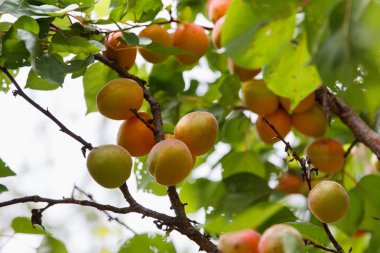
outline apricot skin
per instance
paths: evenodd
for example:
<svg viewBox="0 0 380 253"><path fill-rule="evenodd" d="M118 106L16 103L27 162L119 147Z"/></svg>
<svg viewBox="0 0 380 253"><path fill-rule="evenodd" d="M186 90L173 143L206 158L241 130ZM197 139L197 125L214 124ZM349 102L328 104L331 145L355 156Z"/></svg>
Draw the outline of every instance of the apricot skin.
<svg viewBox="0 0 380 253"><path fill-rule="evenodd" d="M129 46L126 44L124 44L117 39L123 37L122 33L119 31L112 34L107 38L105 42L106 50L104 54L108 59L112 60L116 60L119 65L125 70L129 70L133 65L135 61L137 52L137 48L135 47Z"/></svg>
<svg viewBox="0 0 380 253"><path fill-rule="evenodd" d="M284 139L291 129L291 121L289 116L286 111L281 108L279 108L273 113L266 116L267 120L274 125L276 129ZM259 117L256 122L256 130L260 140L267 144L273 144L279 141L279 139L275 138L276 134L267 124L267 123L262 120L262 117Z"/></svg>
<svg viewBox="0 0 380 253"><path fill-rule="evenodd" d="M247 253L245 252L254 253L259 253L258 248L258 244L261 237L259 233L254 230L248 229L246 230L241 230L241 231L225 233L220 236L218 242L218 249L223 253Z"/></svg>
<svg viewBox="0 0 380 253"><path fill-rule="evenodd" d="M297 131L306 136L315 138L322 137L326 131L328 126L328 122L326 118L323 113L323 111L320 105L314 104L312 107L305 111L300 113L294 113L291 117L293 126Z"/></svg>
<svg viewBox="0 0 380 253"><path fill-rule="evenodd" d="M345 189L339 184L333 181L323 181L316 185L310 192L308 196L308 205L310 210L316 218L325 223L333 223L338 221L343 218L346 214L349 208L349 198L347 193Z"/></svg>
<svg viewBox="0 0 380 253"><path fill-rule="evenodd" d="M191 170L193 165L192 155L186 144L179 140L175 139L168 139L158 143L153 147L148 156L147 162L147 166L150 174L155 178L156 182L162 185L171 186L175 185L179 183L187 177Z"/></svg>
<svg viewBox="0 0 380 253"><path fill-rule="evenodd" d="M164 137L165 140L170 139L175 139L175 136L172 134L165 134ZM196 156L192 154L193 164L194 167L196 160Z"/></svg>
<svg viewBox="0 0 380 253"><path fill-rule="evenodd" d="M345 152L343 148L341 143L340 143L334 139L330 138L324 138L315 141L308 146L306 150L306 154L310 157L312 164L316 166L320 171L331 174L336 172L343 168L344 164L344 154Z"/></svg>
<svg viewBox="0 0 380 253"><path fill-rule="evenodd" d="M181 26L177 28L172 37L174 46L189 52L185 54L177 55L176 57L179 62L185 65L190 65L194 64L207 52L208 48L208 37L205 32L204 28L201 27L192 23L186 23Z"/></svg>
<svg viewBox="0 0 380 253"><path fill-rule="evenodd" d="M170 35L167 31L167 30L162 27L161 26L156 24L152 24L140 32L139 36L141 37L145 37L150 39L153 41L165 46L172 46L172 39ZM168 55L161 54L152 52L142 48L140 48L139 51L143 58L149 62L155 64L160 63L167 59Z"/></svg>
<svg viewBox="0 0 380 253"><path fill-rule="evenodd" d="M174 131L174 135L176 139L183 141L188 147L193 155L196 156L204 154L213 148L217 137L218 131L218 124L216 119L210 112L204 112L199 111L195 112L192 112L185 115L181 118L175 127Z"/></svg>
<svg viewBox="0 0 380 253"><path fill-rule="evenodd" d="M209 1L207 5L208 15L209 19L214 23L223 16L225 15L230 4L231 0L211 0L213 1Z"/></svg>
<svg viewBox="0 0 380 253"><path fill-rule="evenodd" d="M301 177L292 173L288 173L284 175L279 179L278 189L286 194L291 194L300 193L302 190L304 183Z"/></svg>
<svg viewBox="0 0 380 253"><path fill-rule="evenodd" d="M250 69L242 67L234 63L232 59L228 58L228 61L227 61L229 72L238 76L241 82L245 82L251 80L261 72L261 69Z"/></svg>
<svg viewBox="0 0 380 253"><path fill-rule="evenodd" d="M267 115L272 113L276 111L279 106L279 98L272 92L267 88L266 83L262 80L253 80L243 83L242 90L242 100L246 105L248 109L260 115Z"/></svg>
<svg viewBox="0 0 380 253"><path fill-rule="evenodd" d="M141 87L134 80L125 78L118 78L110 81L98 92L96 99L98 111L103 115L108 118L116 120L121 120L126 119L134 115L129 109L134 109L139 110L143 102L143 91Z"/></svg>
<svg viewBox="0 0 380 253"><path fill-rule="evenodd" d="M102 186L106 188L116 188L121 186L129 177L131 173L132 165L132 160L130 155L127 150L119 146L115 145L101 145L103 146L96 147L92 150L87 157L87 167L90 174L95 181Z"/></svg>
<svg viewBox="0 0 380 253"><path fill-rule="evenodd" d="M301 234L294 228L289 225L283 224L276 224L266 229L261 238L259 242L259 253L283 253L287 252L285 249L286 245L283 243L291 238L297 242L298 242L300 247L304 247L304 243Z"/></svg>
<svg viewBox="0 0 380 253"><path fill-rule="evenodd" d="M131 155L135 157L143 156L149 153L149 152L156 143L154 135L152 131L139 119L135 116L134 116L124 121L120 126L117 136L117 144L123 147L128 150ZM153 119L150 115L144 112L139 112L139 114L144 120L148 122Z"/></svg>
<svg viewBox="0 0 380 253"><path fill-rule="evenodd" d="M212 32L212 41L214 45L217 49L221 48L221 32L222 28L225 18L225 16L224 16L218 20L215 24L214 28Z"/></svg>
<svg viewBox="0 0 380 253"><path fill-rule="evenodd" d="M280 97L280 102L283 107L289 112L298 113L303 112L309 109L314 105L315 101L315 92L311 93L298 103L298 105L292 110L290 110L291 104L290 100L286 98Z"/></svg>

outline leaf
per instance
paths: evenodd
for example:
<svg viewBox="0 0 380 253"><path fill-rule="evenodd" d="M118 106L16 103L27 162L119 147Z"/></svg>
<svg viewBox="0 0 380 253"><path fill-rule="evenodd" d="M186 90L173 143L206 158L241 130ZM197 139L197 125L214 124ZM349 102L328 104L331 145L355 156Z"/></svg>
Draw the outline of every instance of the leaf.
<svg viewBox="0 0 380 253"><path fill-rule="evenodd" d="M0 193L8 191L7 187L1 184L0 185Z"/></svg>
<svg viewBox="0 0 380 253"><path fill-rule="evenodd" d="M286 224L290 225L297 229L302 235L303 237L323 246L328 246L330 243L329 239L326 234L323 228L320 227L310 223L304 222L287 222Z"/></svg>
<svg viewBox="0 0 380 253"><path fill-rule="evenodd" d="M141 22L145 22L153 20L156 16L162 9L163 5L161 1L153 0L132 0L128 1L128 11L127 15L123 17L123 20L129 19L134 21Z"/></svg>
<svg viewBox="0 0 380 253"><path fill-rule="evenodd" d="M17 32L17 36L20 40L24 41L26 49L27 49L31 57L34 58L41 54L42 53L42 49L40 39L34 34L28 31L22 29L18 29Z"/></svg>
<svg viewBox="0 0 380 253"><path fill-rule="evenodd" d="M68 252L64 243L59 240L55 238L50 236L46 236L43 240L40 246L37 248L36 253L68 253Z"/></svg>
<svg viewBox="0 0 380 253"><path fill-rule="evenodd" d="M24 217L18 217L14 218L11 224L11 226L15 233L35 234L46 234L46 233L41 227L37 226L33 227L31 222L30 218Z"/></svg>
<svg viewBox="0 0 380 253"><path fill-rule="evenodd" d="M25 88L28 88L36 90L52 90L56 89L61 86L60 85L56 83L50 82L49 80L45 79L40 76L32 69L30 69L26 83Z"/></svg>
<svg viewBox="0 0 380 253"><path fill-rule="evenodd" d="M147 156L143 156L145 157L139 157L137 161L137 158L134 163L134 172L136 177L137 187L140 190L159 196L163 196L167 195L167 189L165 186L158 184L150 174L146 166L146 160Z"/></svg>
<svg viewBox="0 0 380 253"><path fill-rule="evenodd" d="M59 62L51 55L45 54L41 56L36 58L33 63L33 68L35 72L43 78L52 83L54 83L60 85L63 83L65 76L64 65Z"/></svg>
<svg viewBox="0 0 380 253"><path fill-rule="evenodd" d="M102 49L98 46L97 46L83 38L79 36L66 37L63 33L59 32L57 32L53 37L51 42L49 46L49 53L53 54L56 53L66 53L79 54L83 54L87 55L94 54L100 51Z"/></svg>
<svg viewBox="0 0 380 253"><path fill-rule="evenodd" d="M318 72L315 66L310 64L310 56L307 47L306 36L302 35L297 45L289 42L283 47L281 51L264 70L264 78L267 83L268 88L278 95L284 97L289 98L294 105L296 105L304 98L320 86L321 82Z"/></svg>
<svg viewBox="0 0 380 253"><path fill-rule="evenodd" d="M166 238L162 236L157 234L153 235L145 234L141 234L135 236L124 243L120 248L118 252L119 253L141 252L148 253L153 253L157 252L164 253L175 253L176 251L172 243Z"/></svg>
<svg viewBox="0 0 380 253"><path fill-rule="evenodd" d="M356 232L363 218L364 212L364 202L362 198L359 193L355 190L351 190L349 193L350 205L348 212L344 218L335 224L337 227L348 235L351 236Z"/></svg>
<svg viewBox="0 0 380 253"><path fill-rule="evenodd" d="M223 141L230 143L241 143L244 139L245 138L247 133L250 129L251 124L250 119L244 116L242 112L240 112L225 120L221 130L223 138Z"/></svg>
<svg viewBox="0 0 380 253"><path fill-rule="evenodd" d="M86 114L97 111L96 102L96 96L99 90L109 81L118 77L117 73L102 63L98 62L91 65L87 70L83 78L84 94L86 102L87 110Z"/></svg>
<svg viewBox="0 0 380 253"><path fill-rule="evenodd" d="M0 178L3 177L13 176L16 175L5 163L1 158L0 161Z"/></svg>
<svg viewBox="0 0 380 253"><path fill-rule="evenodd" d="M263 163L258 155L252 151L235 152L233 151L224 156L221 161L223 170L223 178L226 178L234 174L245 172L248 172L264 178L266 174L265 171L265 167Z"/></svg>
<svg viewBox="0 0 380 253"><path fill-rule="evenodd" d="M221 95L219 101L219 102L223 107L228 108L232 107L238 100L239 102L239 92L241 84L240 85L240 80L234 75L224 75L220 78L219 82L220 81L219 91Z"/></svg>

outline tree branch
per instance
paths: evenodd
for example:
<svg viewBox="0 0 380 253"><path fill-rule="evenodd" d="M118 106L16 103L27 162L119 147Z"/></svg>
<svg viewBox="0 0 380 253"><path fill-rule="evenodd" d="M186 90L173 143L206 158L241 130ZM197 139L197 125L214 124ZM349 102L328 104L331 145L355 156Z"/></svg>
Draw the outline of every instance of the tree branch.
<svg viewBox="0 0 380 253"><path fill-rule="evenodd" d="M321 245L318 244L308 239L304 238L303 238L305 245L311 245L315 248L318 248L323 250L327 252L332 252L337 253L337 251L333 249L330 249Z"/></svg>

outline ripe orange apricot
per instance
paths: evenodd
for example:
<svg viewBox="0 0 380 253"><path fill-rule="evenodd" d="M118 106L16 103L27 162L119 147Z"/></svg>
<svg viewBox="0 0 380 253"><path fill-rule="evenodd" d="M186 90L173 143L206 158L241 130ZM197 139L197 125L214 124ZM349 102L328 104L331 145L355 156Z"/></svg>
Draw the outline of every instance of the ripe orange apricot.
<svg viewBox="0 0 380 253"><path fill-rule="evenodd" d="M301 176L297 175L293 173L288 173L283 175L279 178L279 180L278 189L286 194L290 194L301 193L304 183Z"/></svg>
<svg viewBox="0 0 380 253"><path fill-rule="evenodd" d="M175 136L172 134L165 134L164 137L165 140L170 139L175 139ZM196 161L196 156L192 154L193 163L193 167Z"/></svg>
<svg viewBox="0 0 380 253"><path fill-rule="evenodd" d="M217 137L218 129L218 123L215 117L211 113L207 112L198 111L196 112L192 112L185 115L180 119L175 127L174 131L174 135L176 139L183 141L188 147L194 156L202 155L212 149L215 143Z"/></svg>
<svg viewBox="0 0 380 253"><path fill-rule="evenodd" d="M228 62L227 60L229 72L238 76L240 80L240 81L245 82L252 79L261 72L261 69L250 69L239 66L235 64L232 60L233 59L228 58Z"/></svg>
<svg viewBox="0 0 380 253"><path fill-rule="evenodd" d="M310 157L312 164L316 166L320 171L327 173L334 173L342 169L344 165L344 154L345 152L341 143L334 139L330 138L324 138L315 141L309 145L306 149L306 154Z"/></svg>
<svg viewBox="0 0 380 253"><path fill-rule="evenodd" d="M310 108L304 112L296 113L292 114L291 117L293 126L297 131L306 136L313 137L317 138L323 136L326 131L328 126L328 122L324 114L321 105L315 104Z"/></svg>
<svg viewBox="0 0 380 253"><path fill-rule="evenodd" d="M291 104L290 100L288 98L280 97L280 102L283 107L289 112L298 113L303 112L309 109L314 105L315 101L315 93L313 92L309 94L309 95L299 102L299 103L292 111L290 110Z"/></svg>
<svg viewBox="0 0 380 253"><path fill-rule="evenodd" d="M208 16L210 20L214 23L219 19L226 14L228 8L231 1L232 0L211 0L213 1L209 1L207 5Z"/></svg>
<svg viewBox="0 0 380 253"><path fill-rule="evenodd" d="M243 230L234 232L225 233L220 236L218 242L218 249L223 253L259 253L258 248L259 241L261 237L259 233L254 230L250 229Z"/></svg>
<svg viewBox="0 0 380 253"><path fill-rule="evenodd" d="M259 242L259 253L281 253L290 252L286 248L287 244L286 242L292 241L295 245L295 249L303 249L304 243L301 235L299 231L289 225L283 224L277 224L272 226L265 230ZM294 251L294 253L297 253L301 251Z"/></svg>
<svg viewBox="0 0 380 253"><path fill-rule="evenodd" d="M283 138L290 132L291 128L291 122L290 117L287 113L286 111L281 108L278 108L274 113L267 115L266 116L267 120L274 125L277 130ZM260 140L267 144L273 144L279 141L279 139L275 138L276 134L262 119L262 117L259 117L256 122L256 130Z"/></svg>
<svg viewBox="0 0 380 253"><path fill-rule="evenodd" d="M211 36L214 45L217 49L221 48L221 34L222 26L224 22L225 18L225 16L223 16L216 22L214 28L212 32L212 38Z"/></svg>
<svg viewBox="0 0 380 253"><path fill-rule="evenodd" d="M158 143L153 147L148 156L147 162L147 166L150 174L154 177L157 183L168 186L172 186L178 184L187 177L191 170L193 165L192 155L186 144L179 140L175 139L168 139Z"/></svg>
<svg viewBox="0 0 380 253"><path fill-rule="evenodd" d="M117 136L117 144L123 147L128 150L131 155L135 157L143 156L149 153L152 148L156 143L154 135L152 131L139 119L135 116L133 116L121 123ZM150 115L144 112L139 112L139 114L144 120L148 122L154 119Z"/></svg>
<svg viewBox="0 0 380 253"><path fill-rule="evenodd" d="M90 174L95 181L102 186L106 188L116 188L121 186L129 177L131 173L132 165L132 159L128 151L122 147L115 145L102 145L91 150L91 151L87 157L87 167Z"/></svg>
<svg viewBox="0 0 380 253"><path fill-rule="evenodd" d="M242 100L246 105L248 109L260 115L267 115L272 113L276 111L279 106L279 99L273 92L268 89L264 80L255 80L253 79L242 84Z"/></svg>
<svg viewBox="0 0 380 253"><path fill-rule="evenodd" d="M323 181L316 185L310 192L308 196L308 205L310 210L316 218L325 223L333 223L341 219L345 216L348 211L349 207L349 197L345 189L340 184L333 181Z"/></svg>
<svg viewBox="0 0 380 253"><path fill-rule="evenodd" d="M119 31L112 34L107 38L105 42L106 50L104 53L107 58L111 60L116 60L119 65L125 70L129 70L133 65L134 64L137 52L137 48L133 46L133 47L123 43L118 40L118 38L122 38L123 37L122 32Z"/></svg>
<svg viewBox="0 0 380 253"><path fill-rule="evenodd" d="M152 24L147 27L140 32L139 36L148 38L155 42L156 42L165 46L172 46L172 39L170 35L167 31L167 30L157 24ZM152 52L143 48L139 48L139 51L143 58L149 62L156 64L162 62L168 58L168 55L156 53Z"/></svg>
<svg viewBox="0 0 380 253"><path fill-rule="evenodd" d="M98 111L103 115L111 119L117 120L121 120L126 119L134 115L129 109L134 109L139 110L142 105L143 101L143 91L139 84L132 79L122 78L118 78L110 81L98 92L96 99Z"/></svg>
<svg viewBox="0 0 380 253"><path fill-rule="evenodd" d="M208 38L203 27L196 25L192 23L186 23L177 28L173 35L173 45L188 52L189 53L177 55L176 57L179 62L185 65L191 65L197 62L207 52L209 43Z"/></svg>

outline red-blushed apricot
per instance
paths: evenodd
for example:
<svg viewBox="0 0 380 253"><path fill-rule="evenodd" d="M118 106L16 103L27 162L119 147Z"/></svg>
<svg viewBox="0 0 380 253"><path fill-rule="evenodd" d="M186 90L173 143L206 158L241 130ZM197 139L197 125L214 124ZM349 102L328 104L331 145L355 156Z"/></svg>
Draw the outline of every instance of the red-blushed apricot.
<svg viewBox="0 0 380 253"><path fill-rule="evenodd" d="M230 4L231 0L212 0L207 3L207 10L209 19L214 23L219 19L225 15Z"/></svg>
<svg viewBox="0 0 380 253"><path fill-rule="evenodd" d="M157 24L152 24L147 27L140 32L139 36L141 37L145 37L150 39L153 41L165 46L172 46L172 40L171 36L167 31L167 30ZM162 62L168 58L168 55L156 53L145 49L143 48L139 48L139 51L143 58L149 62L156 64Z"/></svg>
<svg viewBox="0 0 380 253"><path fill-rule="evenodd" d="M299 103L292 111L290 110L291 104L290 100L286 98L280 97L280 102L283 107L289 112L298 113L303 112L309 109L314 105L315 101L315 93L313 92L309 94L309 95L299 102Z"/></svg>
<svg viewBox="0 0 380 253"><path fill-rule="evenodd" d="M139 119L135 116L133 116L121 123L117 136L117 144L123 147L128 150L131 155L135 157L143 156L149 153L152 148L156 143L154 135L152 131ZM148 114L144 112L137 113L147 122L151 121L153 118Z"/></svg>
<svg viewBox="0 0 380 253"><path fill-rule="evenodd" d="M168 139L158 143L153 147L148 156L147 162L147 166L150 174L155 178L156 182L162 185L171 186L178 184L188 176L193 166L193 162L191 153L186 144L179 140L175 139Z"/></svg>
<svg viewBox="0 0 380 253"><path fill-rule="evenodd" d="M306 136L318 138L324 135L326 131L328 126L328 122L326 118L320 105L315 104L310 108L303 112L298 113L294 113L291 115L292 123L293 127L300 133Z"/></svg>
<svg viewBox="0 0 380 253"><path fill-rule="evenodd" d="M317 219L325 223L333 223L338 221L344 217L348 211L349 207L349 197L345 189L340 184L333 181L323 181L316 185L310 192L308 196L308 205L310 210L314 215Z"/></svg>
<svg viewBox="0 0 380 253"><path fill-rule="evenodd" d="M125 70L129 70L133 65L135 61L137 52L137 48L133 46L129 46L119 41L118 38L122 38L123 37L122 33L119 31L112 34L107 38L105 42L106 50L104 54L108 59L112 60L116 60L119 65Z"/></svg>
<svg viewBox="0 0 380 253"><path fill-rule="evenodd" d="M258 248L259 241L261 237L259 233L254 230L250 229L243 230L234 232L225 233L220 236L218 242L218 249L223 253L259 253Z"/></svg>
<svg viewBox="0 0 380 253"><path fill-rule="evenodd" d="M245 82L250 80L252 79L261 72L261 69L250 69L239 66L235 64L231 58L228 58L228 61L227 61L229 72L238 76L241 82Z"/></svg>
<svg viewBox="0 0 380 253"><path fill-rule="evenodd" d="M320 171L331 174L336 172L342 169L344 165L344 154L345 152L341 143L334 139L330 138L324 138L315 141L310 144L306 149L306 154L310 157L312 164L316 166Z"/></svg>
<svg viewBox="0 0 380 253"><path fill-rule="evenodd" d="M268 89L264 80L256 80L252 79L252 80L245 82L242 86L242 99L248 109L260 115L266 115L270 114L274 112L278 109L279 105L279 98L273 92Z"/></svg>
<svg viewBox="0 0 380 253"><path fill-rule="evenodd" d="M98 92L96 99L97 107L99 112L106 117L111 119L118 120L128 119L130 117L134 115L129 109L134 109L139 110L142 105L143 101L143 90L138 83L131 79L123 78L118 78L110 81Z"/></svg>
<svg viewBox="0 0 380 253"><path fill-rule="evenodd" d="M191 23L186 23L177 28L172 37L174 46L187 51L187 53L178 55L176 57L179 62L185 65L191 65L197 62L207 52L208 48L208 37L205 32L204 28L195 24Z"/></svg>
<svg viewBox="0 0 380 253"><path fill-rule="evenodd" d="M306 184L306 182L304 183L301 176L297 175L293 173L287 173L283 175L279 178L279 180L278 189L283 192L283 193L288 194L302 193L302 189L304 184Z"/></svg>
<svg viewBox="0 0 380 253"><path fill-rule="evenodd" d="M211 36L214 45L217 49L221 48L221 34L222 26L224 22L225 18L225 16L223 16L216 22L214 28L212 32L212 38Z"/></svg>
<svg viewBox="0 0 380 253"><path fill-rule="evenodd" d="M273 125L283 138L290 132L291 128L291 122L290 117L287 113L286 111L281 108L279 108L273 113L266 116L265 116L269 122ZM267 144L273 144L279 141L279 139L274 137L276 137L276 133L268 126L266 122L263 121L261 116L257 119L256 124L256 130L259 137L261 141Z"/></svg>
<svg viewBox="0 0 380 253"><path fill-rule="evenodd" d="M106 188L116 188L122 186L129 177L131 173L132 167L132 159L128 151L122 147L115 145L102 145L91 150L91 151L87 157L87 167L90 174L95 181L102 186Z"/></svg>
<svg viewBox="0 0 380 253"><path fill-rule="evenodd" d="M295 250L299 249L303 249L304 245L303 239L301 235L298 230L289 225L283 224L277 224L272 226L265 230L259 242L259 253L283 253L290 252L286 248L288 244L286 242L292 241ZM300 253L300 251L295 251L292 253Z"/></svg>
<svg viewBox="0 0 380 253"><path fill-rule="evenodd" d="M164 137L165 140L170 139L175 139L175 136L172 134L165 134ZM193 163L193 167L196 161L196 156L192 154Z"/></svg>
<svg viewBox="0 0 380 253"><path fill-rule="evenodd" d="M198 111L196 112L192 112L185 115L180 119L175 127L174 131L174 135L176 139L183 141L188 147L193 155L196 156L204 154L210 150L214 147L218 132L218 123L215 117L211 113L207 112Z"/></svg>

